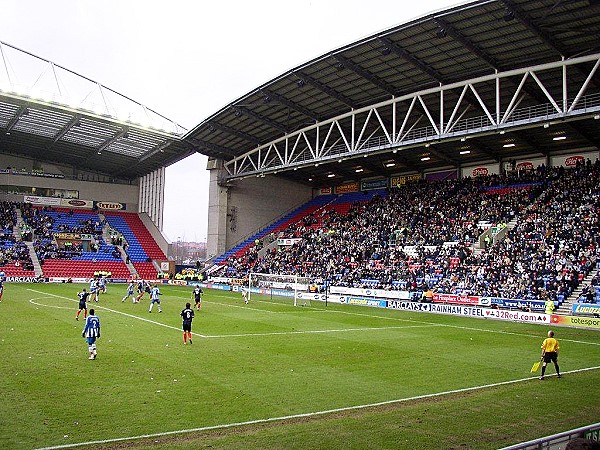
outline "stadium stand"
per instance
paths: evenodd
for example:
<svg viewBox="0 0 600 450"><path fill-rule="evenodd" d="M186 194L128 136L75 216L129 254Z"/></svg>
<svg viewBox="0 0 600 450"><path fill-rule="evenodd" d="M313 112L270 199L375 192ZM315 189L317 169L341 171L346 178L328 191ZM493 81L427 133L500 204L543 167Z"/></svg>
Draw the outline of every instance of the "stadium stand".
<svg viewBox="0 0 600 450"><path fill-rule="evenodd" d="M431 288L437 292L528 299L552 299L560 303L567 298L596 264L598 254L599 166L597 162L571 169L557 168L547 170L542 165L539 170L432 183L420 182L371 196L367 202L354 202L349 208L336 206L346 202L331 202L320 211L310 213L315 220L305 221L306 215L288 225L282 235L303 238L295 245L270 251L260 258L254 248L230 256L221 263L227 276L245 277L249 271L271 273L295 273L315 279L330 279L339 285L416 291ZM479 236L491 226L507 227L509 222L515 222L510 232L488 248L478 249Z"/></svg>
<svg viewBox="0 0 600 450"><path fill-rule="evenodd" d="M166 256L159 247L137 214L118 211L105 212L105 217L110 226L122 234L126 242L126 252L129 259L140 277L144 279L155 279L157 275L157 270L152 261L153 259L162 260L166 260Z"/></svg>

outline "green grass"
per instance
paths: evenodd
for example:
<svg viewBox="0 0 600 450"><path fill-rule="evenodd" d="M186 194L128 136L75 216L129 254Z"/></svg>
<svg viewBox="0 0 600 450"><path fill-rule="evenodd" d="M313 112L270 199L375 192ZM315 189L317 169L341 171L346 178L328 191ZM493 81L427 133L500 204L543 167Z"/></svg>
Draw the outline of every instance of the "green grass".
<svg viewBox="0 0 600 450"><path fill-rule="evenodd" d="M8 284L0 308L0 449L39 448L211 427L217 428L104 444L101 448L287 448L352 448L493 449L597 422L600 414L600 331L558 328L555 334L561 343L560 365L566 376L539 381L529 373L547 329L541 326L330 304L295 308L288 302L253 296L250 305L244 305L239 295L206 289L203 308L194 321L194 345L183 346L179 313L191 296L191 288L161 286L163 313L149 313L147 296L140 304L121 303L124 285L111 285L96 308L102 324L102 337L98 342L98 360L88 361L86 342L81 338L82 320L75 322L77 284Z"/></svg>

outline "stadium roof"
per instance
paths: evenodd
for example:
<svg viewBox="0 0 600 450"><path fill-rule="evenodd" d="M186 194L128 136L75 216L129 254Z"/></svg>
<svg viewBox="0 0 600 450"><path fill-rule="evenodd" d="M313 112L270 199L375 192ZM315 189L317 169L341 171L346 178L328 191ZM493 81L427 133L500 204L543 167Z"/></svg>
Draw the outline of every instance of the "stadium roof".
<svg viewBox="0 0 600 450"><path fill-rule="evenodd" d="M241 158L256 149L307 128L394 98L513 70L598 54L600 50L600 0L481 0L466 3L402 24L327 53L282 74L236 100L206 119L185 135L184 139L202 154L230 162ZM600 129L595 105L590 114L553 123L550 129L532 123L505 129L500 140L497 133L482 133L471 138L440 140L427 145L429 160L422 161L423 147L393 152L394 146L360 161L350 158L316 166L314 160L279 171L277 175L316 186L325 184L335 162L335 172L344 180L406 172L420 172L442 166L456 167L487 161L499 161L534 154L545 155L600 148ZM484 88L467 90L463 101L471 105L493 105L498 100L502 108L532 108L551 103L550 97L561 97L561 86L566 85L559 68L558 77L555 71L528 77L527 81L516 75L502 79L502 87L511 86L506 91L495 88L494 80ZM600 79L592 58L569 70L569 87L573 85L572 96L583 85L587 86L586 94L599 94ZM462 120L483 116L481 109L467 107L462 113ZM440 113L438 105L422 96L423 108ZM445 117L452 116L454 104L449 101L442 112ZM364 132L382 135L384 127L370 129L365 125ZM445 95L455 100L461 93L449 89ZM351 123L339 124L349 136ZM562 141L551 138L565 135L569 138ZM520 98L513 97L518 88ZM230 174L229 178L235 178L241 174Z"/></svg>
<svg viewBox="0 0 600 450"><path fill-rule="evenodd" d="M417 93L422 93L509 71L600 54L600 0L481 0L469 2L401 24L320 56L265 83L220 110L189 131L139 103L81 75L0 41L0 152L72 166L122 179L135 179L197 152L224 160L226 165L246 164L246 169L230 174L233 179L247 172L265 172L265 154L243 160L245 154L328 121L339 127L338 141L354 133L353 121L336 119L368 110L369 106ZM600 106L600 78L593 57L568 71L568 82L573 97L584 84L589 114L548 121L544 129L534 121L502 129L503 137L491 132L472 133L469 138L441 139L441 130L423 130L421 124L408 122L412 106L397 104L399 118L404 116L413 133L421 132L426 140L365 149L370 158L323 158L323 164L315 165L320 153L277 170L277 175L315 186L333 184L327 177L335 173L337 181L462 166L538 154L542 156L600 148L599 110ZM561 99L561 87L567 84L558 72L534 73L526 81L517 74L502 79L503 90L494 88L494 80L460 94L460 87L444 90L444 108L439 108L439 98L419 94L420 116L435 116L451 117L455 112L464 123L479 121L483 113L477 105L492 105L497 101L503 110L511 107L527 114L539 107L549 107L549 98ZM391 111L374 111L381 128L365 121L361 132L373 139L386 137L384 123L392 121ZM34 78L24 83L16 75L14 65L25 64ZM305 141L324 139L314 129L301 135ZM303 151L314 150L308 141ZM565 135L568 139L552 140Z"/></svg>
<svg viewBox="0 0 600 450"><path fill-rule="evenodd" d="M132 180L180 160L196 152L180 138L186 131L183 127L141 104L96 82L56 64L0 41L0 152L47 162L71 165L76 168L107 175L117 179Z"/></svg>

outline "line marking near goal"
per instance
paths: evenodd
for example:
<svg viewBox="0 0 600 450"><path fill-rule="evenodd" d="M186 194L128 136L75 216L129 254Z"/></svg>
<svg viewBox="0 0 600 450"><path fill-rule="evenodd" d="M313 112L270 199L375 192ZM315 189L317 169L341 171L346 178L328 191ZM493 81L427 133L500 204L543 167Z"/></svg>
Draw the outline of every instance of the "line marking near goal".
<svg viewBox="0 0 600 450"><path fill-rule="evenodd" d="M425 325L403 326L381 327L342 328L338 329L312 330L296 331L267 332L261 333L228 334L220 335L207 335L206 338L212 339L236 337L247 337L264 336L283 335L306 334L320 334L344 332L364 331L385 330L399 330L417 328L431 328L437 325L423 324Z"/></svg>
<svg viewBox="0 0 600 450"><path fill-rule="evenodd" d="M33 305L45 307L47 308L64 309L72 310L72 308L64 306L51 305L41 304L43 303L38 303L34 300L38 300L45 299L48 297L41 297L37 298L29 299L29 303L33 304Z"/></svg>
<svg viewBox="0 0 600 450"><path fill-rule="evenodd" d="M434 322L422 321L385 316L376 315L346 311L332 310L314 310L329 313L334 313L359 316L420 324L423 326L440 326L473 331L503 334L535 338L539 340L539 336L522 333L509 332L500 330L493 330L454 325L442 324ZM371 328L349 329L303 331L293 332L252 333L235 335L208 335L192 332L192 335L203 338L213 338L242 337L295 334L320 333L351 331L377 329L385 329L385 327ZM95 308L104 310L174 330L181 331L179 327L169 325L142 317L109 308L96 304ZM27 290L41 294L57 298L65 299L78 304L78 300L59 295L28 288ZM600 342L589 342L562 338L561 341L600 346ZM241 305L229 305L218 302L208 302L223 305L242 308L249 308ZM391 329L400 328L409 328L407 327L390 327ZM269 304L273 302L261 301ZM265 312L267 310L257 310Z"/></svg>
<svg viewBox="0 0 600 450"><path fill-rule="evenodd" d="M334 313L359 316L389 320L425 324L434 325L465 330L492 333L528 337L539 339L539 335L536 335L498 330L484 329L457 325L443 324L434 322L422 321L411 319L407 319L369 314L346 311L332 310L316 310L328 313ZM600 346L600 341L596 342L582 341L573 339L561 338L560 341ZM518 323L535 325L540 326L546 325L551 327L551 324L542 324L522 322L518 322ZM382 310L389 311L389 309L380 308ZM461 316L451 316L454 317L463 317ZM427 314L422 312L421 312L421 314Z"/></svg>
<svg viewBox="0 0 600 450"><path fill-rule="evenodd" d="M111 312L117 314L136 319L149 323L157 325L174 330L181 331L181 328L155 321L131 314L105 307L98 304L94 304L94 309L100 309ZM67 297L54 294L48 293L43 292L32 289L27 290L38 293L43 294L57 298L65 299L70 301L78 303L78 300L72 299ZM193 332L192 331L192 335L197 336L202 338L206 338L207 336Z"/></svg>
<svg viewBox="0 0 600 450"><path fill-rule="evenodd" d="M73 448L82 446L99 445L152 438L156 438L182 434L232 428L236 427L260 424L326 415L330 414L364 409L388 405L405 403L411 401L448 396L449 395L482 390L500 386L510 385L534 380L538 378L537 376L529 377L458 389L397 399L378 402L367 404L351 406L291 415L224 424L156 433L125 437L91 441L37 448L36 450L53 450ZM600 369L600 365L591 367L562 372L563 375L591 371ZM554 377L557 375L553 374L547 376L547 378Z"/></svg>

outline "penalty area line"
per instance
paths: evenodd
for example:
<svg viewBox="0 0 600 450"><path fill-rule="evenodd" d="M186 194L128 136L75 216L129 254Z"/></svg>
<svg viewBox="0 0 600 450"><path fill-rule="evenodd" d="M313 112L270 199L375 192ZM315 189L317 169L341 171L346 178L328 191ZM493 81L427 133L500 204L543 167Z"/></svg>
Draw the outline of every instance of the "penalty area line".
<svg viewBox="0 0 600 450"><path fill-rule="evenodd" d="M313 417L344 412L353 411L394 404L399 404L413 401L447 396L455 394L478 391L500 386L510 385L537 379L537 376L529 377L482 385L456 389L447 391L373 403L298 414L239 422L179 430L102 440L98 440L38 448L34 450L53 450L73 448L84 446L109 444L121 442L163 437L181 434L233 428L235 427L269 423L281 421ZM563 374L570 374L596 370L600 369L600 366L590 367L563 372ZM557 375L553 374L548 377L553 377Z"/></svg>
<svg viewBox="0 0 600 450"><path fill-rule="evenodd" d="M131 314L109 308L102 306L98 304L94 304L94 309L100 309L132 318L163 327L179 331L182 329L173 326L155 321ZM78 301L67 297L35 290L33 289L28 289L30 291L54 297L69 300L78 303ZM207 336L193 332L192 331L192 335L197 336L202 338L206 338Z"/></svg>

